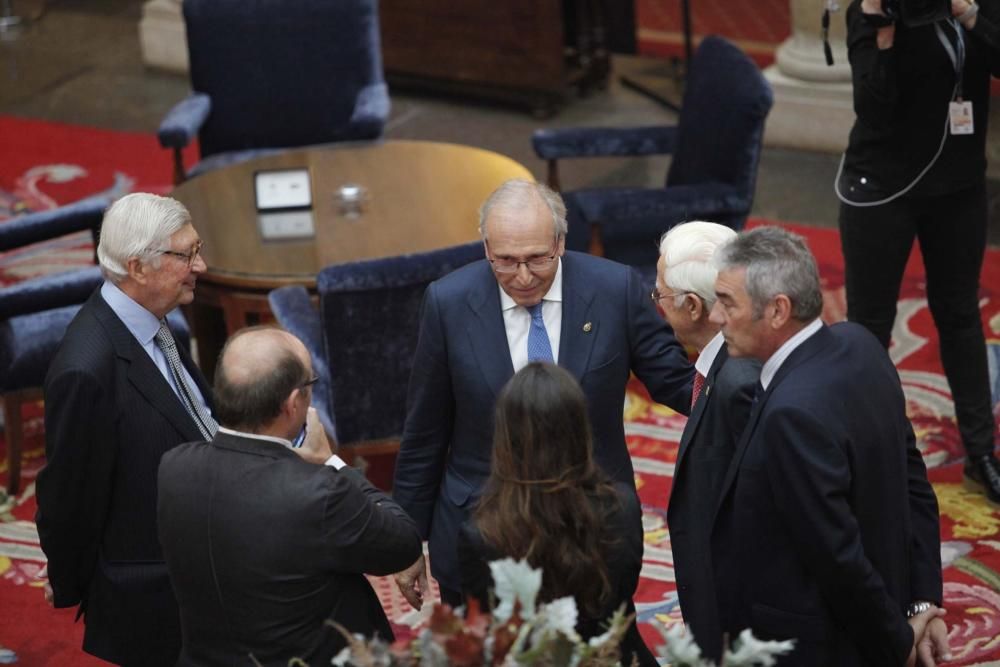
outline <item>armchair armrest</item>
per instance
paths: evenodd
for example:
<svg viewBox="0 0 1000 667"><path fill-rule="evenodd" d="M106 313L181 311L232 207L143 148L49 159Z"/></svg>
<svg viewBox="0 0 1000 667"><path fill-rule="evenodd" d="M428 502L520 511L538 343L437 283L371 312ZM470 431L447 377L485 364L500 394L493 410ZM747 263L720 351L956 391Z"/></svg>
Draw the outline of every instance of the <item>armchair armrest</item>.
<svg viewBox="0 0 1000 667"><path fill-rule="evenodd" d="M0 289L0 321L14 317L84 303L102 282L102 275L99 267L95 266L82 269L46 275L38 278L23 281L7 287Z"/></svg>
<svg viewBox="0 0 1000 667"><path fill-rule="evenodd" d="M271 291L268 296L269 305L279 325L300 339L310 353L314 371L320 379L313 388L313 404L328 436L336 440L335 420L331 410L332 379L325 353L321 318L318 309L314 306L307 290L300 286L288 286Z"/></svg>
<svg viewBox="0 0 1000 667"><path fill-rule="evenodd" d="M651 126L628 128L557 128L536 130L532 136L532 144L536 153L540 158L548 160L577 157L627 156L662 154L672 153L676 143L677 128L673 126Z"/></svg>
<svg viewBox="0 0 1000 667"><path fill-rule="evenodd" d="M187 146L196 135L211 111L211 100L207 94L199 93L193 93L173 107L162 120L157 133L160 144L165 148L181 149Z"/></svg>
<svg viewBox="0 0 1000 667"><path fill-rule="evenodd" d="M367 85L359 91L349 123L348 132L350 138L361 139L373 139L380 136L390 114L390 100L386 84L381 83Z"/></svg>
<svg viewBox="0 0 1000 667"><path fill-rule="evenodd" d="M211 98L205 93L193 93L173 107L162 120L157 134L161 147L173 149L173 179L175 185L182 183L186 178L186 172L183 162L182 151L191 141L195 137L211 111Z"/></svg>
<svg viewBox="0 0 1000 667"><path fill-rule="evenodd" d="M15 217L4 222L0 227L0 251L5 251L56 238L80 231L89 230L95 232L99 229L105 210L110 203L110 199L103 197L90 197L74 203L54 209L37 212Z"/></svg>

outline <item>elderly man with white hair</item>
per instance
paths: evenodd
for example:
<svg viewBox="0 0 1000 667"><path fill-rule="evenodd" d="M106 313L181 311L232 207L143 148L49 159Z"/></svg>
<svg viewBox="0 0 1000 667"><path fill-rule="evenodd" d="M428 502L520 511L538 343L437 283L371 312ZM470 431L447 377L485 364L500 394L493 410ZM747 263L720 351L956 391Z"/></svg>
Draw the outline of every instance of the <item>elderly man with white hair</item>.
<svg viewBox="0 0 1000 667"><path fill-rule="evenodd" d="M47 557L50 587L45 593L55 607L79 606L86 622L83 650L111 662L124 665L174 665L180 649L179 615L158 538L156 522L157 472L162 454L183 442L211 439L218 427L211 414L209 388L183 346L176 345L165 319L170 310L192 301L196 280L207 267L200 256L202 243L185 207L173 199L138 192L119 199L105 212L97 255L106 281L88 300L71 323L44 383L47 464L37 480L38 526L41 545Z"/></svg>
<svg viewBox="0 0 1000 667"><path fill-rule="evenodd" d="M759 361L729 357L719 325L708 320L715 301L715 283L717 272L712 260L717 248L737 235L731 228L708 222L690 222L673 227L661 240L656 285L652 299L681 342L699 352L692 409L681 440L668 507L668 519L678 592L683 618L705 655L718 662L721 657L722 633L716 605L709 546L709 533L722 481L738 440L747 422L760 370Z"/></svg>

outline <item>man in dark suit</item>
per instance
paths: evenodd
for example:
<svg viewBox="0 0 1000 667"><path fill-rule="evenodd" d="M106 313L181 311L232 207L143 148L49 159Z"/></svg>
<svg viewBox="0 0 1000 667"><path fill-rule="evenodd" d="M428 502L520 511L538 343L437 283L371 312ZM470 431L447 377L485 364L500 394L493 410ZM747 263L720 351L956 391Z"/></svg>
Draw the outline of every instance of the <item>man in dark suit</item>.
<svg viewBox="0 0 1000 667"><path fill-rule="evenodd" d="M179 619L156 532L156 471L163 453L183 442L208 438L217 428L209 409L210 391L183 346L177 346L165 324L166 313L192 300L197 276L207 268L200 255L201 242L185 207L171 199L139 192L122 198L109 207L102 224L98 256L106 280L72 320L44 383L47 464L37 479L37 522L41 545L48 559L49 601L57 607L79 606L85 620L84 650L108 661L126 665L173 665L180 647Z"/></svg>
<svg viewBox="0 0 1000 667"><path fill-rule="evenodd" d="M593 430L595 460L613 479L634 485L632 464L624 439L623 400L630 371L636 374L656 400L686 414L690 404L692 368L667 326L657 317L638 276L630 267L587 255L565 251L565 207L557 194L535 182L514 180L504 183L485 201L479 216L486 257L429 285L424 298L418 342L409 386L408 411L394 482L394 495L430 542L431 567L447 603L461 603L460 582L455 545L458 531L474 504L490 471L494 403L498 393L516 370L535 360L556 361L578 379L588 399ZM396 577L403 594L417 607L427 587L423 558Z"/></svg>
<svg viewBox="0 0 1000 667"><path fill-rule="evenodd" d="M274 327L260 327L237 332L224 347L213 385L220 430L212 442L184 444L163 455L159 473L158 530L180 610L184 638L179 665L240 664L284 665L297 656L312 665L328 664L345 642L341 633L323 623L330 618L351 632L392 640L393 634L377 597L364 574L388 575L410 565L421 553L421 540L413 522L400 507L332 453L310 402L314 377L309 353L298 338ZM294 447L308 420L308 425L300 447Z"/></svg>
<svg viewBox="0 0 1000 667"><path fill-rule="evenodd" d="M791 665L913 665L918 642L925 653L947 654L943 615L937 503L905 412L905 401L897 372L879 342L864 328L848 322L827 327L821 322L822 295L814 259L801 238L774 226L747 231L717 250L716 304L710 318L721 326L730 355L763 361L756 401L725 478L711 538L713 572L723 629L732 638L748 626L761 639L796 639L795 651L779 662Z"/></svg>
<svg viewBox="0 0 1000 667"><path fill-rule="evenodd" d="M707 658L719 663L722 655L722 633L716 606L708 539L720 487L737 442L746 424L760 370L760 363L754 359L730 357L717 324L708 319L715 300L715 281L717 272L712 261L715 249L737 235L731 228L708 222L690 222L673 227L661 240L654 301L682 344L698 351L692 409L681 439L667 511L678 596L684 621Z"/></svg>

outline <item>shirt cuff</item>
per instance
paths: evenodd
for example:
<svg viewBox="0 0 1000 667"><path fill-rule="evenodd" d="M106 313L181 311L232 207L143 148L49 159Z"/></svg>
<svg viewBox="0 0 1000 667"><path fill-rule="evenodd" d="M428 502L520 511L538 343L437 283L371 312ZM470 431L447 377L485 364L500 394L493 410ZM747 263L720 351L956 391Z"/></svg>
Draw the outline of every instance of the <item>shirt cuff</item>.
<svg viewBox="0 0 1000 667"><path fill-rule="evenodd" d="M339 456L334 454L329 457L325 462L324 465L333 467L338 470L346 466L346 464Z"/></svg>

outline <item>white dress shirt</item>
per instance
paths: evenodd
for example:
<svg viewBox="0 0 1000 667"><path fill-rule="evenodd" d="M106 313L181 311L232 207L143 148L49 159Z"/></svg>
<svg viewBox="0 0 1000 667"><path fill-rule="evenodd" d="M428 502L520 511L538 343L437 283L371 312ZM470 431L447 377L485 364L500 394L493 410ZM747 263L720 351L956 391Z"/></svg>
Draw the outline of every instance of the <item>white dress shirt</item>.
<svg viewBox="0 0 1000 667"><path fill-rule="evenodd" d="M255 439L279 444L289 449L294 449L292 442L286 439L272 436L238 431L221 426L217 429L221 433L244 438ZM347 464L337 455L333 453L323 464L339 470Z"/></svg>
<svg viewBox="0 0 1000 667"><path fill-rule="evenodd" d="M707 378L708 373L711 368L723 345L725 340L723 335L720 330L701 351L695 363L696 370L702 377Z"/></svg>
<svg viewBox="0 0 1000 667"><path fill-rule="evenodd" d="M762 388L766 391L770 383L781 366L792 352L809 338L821 329L823 324L820 318L817 318L790 338L765 362L761 370L760 381Z"/></svg>
<svg viewBox="0 0 1000 667"><path fill-rule="evenodd" d="M531 316L527 308L518 305L497 283L500 294L500 300L507 340L513 367L515 373L528 364L527 342L531 323ZM542 307L542 316L553 354L553 361L558 361L561 332L562 298L562 269L560 257L554 280L547 293L543 296Z"/></svg>

